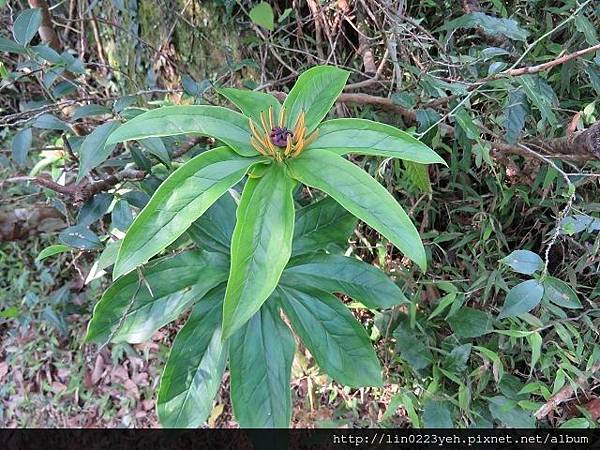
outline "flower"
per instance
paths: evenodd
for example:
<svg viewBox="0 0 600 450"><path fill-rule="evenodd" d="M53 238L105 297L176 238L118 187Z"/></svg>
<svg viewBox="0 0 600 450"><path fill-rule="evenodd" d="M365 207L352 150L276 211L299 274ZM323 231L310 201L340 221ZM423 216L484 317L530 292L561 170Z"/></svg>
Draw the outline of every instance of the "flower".
<svg viewBox="0 0 600 450"><path fill-rule="evenodd" d="M304 112L301 113L292 131L285 126L285 108L281 107L278 123L274 123L274 116L273 107L270 106L268 112L261 112L260 117L261 125L259 126L254 123L252 119L249 119L249 123L252 133L251 144L261 154L274 158L278 161L283 161L284 159L297 157L309 143L310 143L318 136L316 131L306 137L307 130L305 123L305 116Z"/></svg>

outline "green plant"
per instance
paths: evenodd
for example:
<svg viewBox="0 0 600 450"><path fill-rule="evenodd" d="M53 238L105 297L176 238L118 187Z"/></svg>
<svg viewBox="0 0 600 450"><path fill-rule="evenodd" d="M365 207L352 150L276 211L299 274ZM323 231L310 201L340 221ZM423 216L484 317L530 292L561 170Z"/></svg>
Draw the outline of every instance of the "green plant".
<svg viewBox="0 0 600 450"><path fill-rule="evenodd" d="M419 234L402 208L380 184L341 155L355 153L400 158L420 163L444 162L441 158L424 144L394 127L359 119L336 119L319 124L342 90L349 73L332 67L315 67L301 75L282 106L272 95L224 88L219 91L242 110L246 116L217 106L185 106L165 107L144 113L117 128L106 140L107 147L123 141L189 133L212 136L227 145L197 155L172 173L159 187L127 231L117 254L113 275L116 280L95 309L87 340L102 342L139 342L195 304L192 314L177 337L162 379L158 402L160 420L167 426L191 426L200 424L208 414L229 355L232 404L241 426L288 426L290 418L289 377L295 346L290 330L280 317L279 307L326 374L348 386L381 385L380 367L366 332L332 293L341 291L370 308L388 308L406 300L399 288L374 268L352 259L319 252L330 242L344 241L355 225L347 226L349 218L330 200L295 211L294 192L299 182L326 192L345 209L380 232L424 270L427 260ZM187 252L153 261L147 267L139 268L187 232L213 251ZM237 210L225 193L241 181L248 174Z"/></svg>
<svg viewBox="0 0 600 450"><path fill-rule="evenodd" d="M226 339L251 317L272 292L290 256L294 221L293 191L299 182L326 192L350 212L377 230L423 269L427 266L425 252L417 231L402 208L382 186L340 155L355 153L400 158L421 163L444 162L437 154L413 137L393 127L359 119L338 119L319 124L339 95L348 77L348 72L332 67L317 67L303 73L282 106L272 95L222 88L221 93L240 108L246 115L215 106L178 106L159 108L136 117L118 128L107 139L106 146L129 140L185 134L208 135L228 145L201 154L178 169L158 188L153 197L128 230L119 251L113 273L115 279L135 269L171 244L225 192L249 174L249 179L241 198L237 224L233 234L231 268L224 304L223 335Z"/></svg>

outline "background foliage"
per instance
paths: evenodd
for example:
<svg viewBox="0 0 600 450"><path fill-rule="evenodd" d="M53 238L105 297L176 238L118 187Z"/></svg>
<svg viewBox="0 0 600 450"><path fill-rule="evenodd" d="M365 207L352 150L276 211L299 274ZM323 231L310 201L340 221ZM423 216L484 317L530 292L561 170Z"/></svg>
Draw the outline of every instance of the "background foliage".
<svg viewBox="0 0 600 450"><path fill-rule="evenodd" d="M181 321L165 327L146 344L99 347L81 344L90 312L108 281L103 272L112 263L117 240L172 166L212 144L208 139L166 139L116 147L110 155L99 151L117 119L131 117L139 107L168 103L220 103L214 84L286 93L301 70L325 62L352 70L350 85L330 116L373 118L414 132L448 161L448 169L370 157L351 157L385 185L405 206L422 233L431 264L423 275L373 231L359 224L345 252L377 265L396 279L412 303L380 313L354 307L355 314L367 326L384 366L385 388L347 389L326 379L303 348L295 357L292 379L295 425L410 426L596 426L600 411L596 378L600 357L598 338L600 283L598 176L599 134L581 132L597 129L596 99L600 90L600 54L597 50L600 7L595 2L563 0L454 2L382 0L269 2L189 1L150 2L145 0L50 2L30 0L33 10L23 1L2 1L0 49L0 171L3 182L0 210L0 423L10 426L155 426L153 395L169 344ZM227 375L209 420L210 426L235 426L227 399ZM563 56L589 50L568 60Z"/></svg>

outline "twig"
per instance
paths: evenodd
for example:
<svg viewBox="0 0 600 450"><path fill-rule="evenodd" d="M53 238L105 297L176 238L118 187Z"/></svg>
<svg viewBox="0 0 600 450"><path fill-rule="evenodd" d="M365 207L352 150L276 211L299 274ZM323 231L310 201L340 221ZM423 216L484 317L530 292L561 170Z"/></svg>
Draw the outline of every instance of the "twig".
<svg viewBox="0 0 600 450"><path fill-rule="evenodd" d="M381 83L380 78L388 58L389 53L389 49L387 47L379 65L375 73L372 78L359 82L348 84L344 87L344 90L352 90L359 89L372 85L370 84Z"/></svg>
<svg viewBox="0 0 600 450"><path fill-rule="evenodd" d="M556 220L554 231L546 247L544 255L544 267L542 273L542 278L546 278L548 271L550 250L556 242L560 234L561 224L563 220L571 209L576 194L576 190L568 175L552 161L552 160L522 144L517 144L527 152L547 163L563 177L568 187L569 197L565 206L559 213Z"/></svg>
<svg viewBox="0 0 600 450"><path fill-rule="evenodd" d="M516 77L528 74L533 74L541 72L563 64L595 51L600 51L600 44L568 54L561 56L551 61L537 65L524 67L516 69L511 68L499 73L472 82L468 87L468 91L473 91L490 81L493 81L507 77ZM425 105L425 107L438 108L444 106L452 100L457 98L457 95L452 95L440 98L432 101Z"/></svg>
<svg viewBox="0 0 600 450"><path fill-rule="evenodd" d="M574 19L580 11L588 5L592 0L587 0L579 6L571 16L564 20L555 27L542 35L531 44L527 48L510 68L509 71L516 68L522 62L525 57L530 51L534 49L537 44Z"/></svg>
<svg viewBox="0 0 600 450"><path fill-rule="evenodd" d="M574 394L574 388L572 384L568 384L560 390L557 394L553 396L540 408L535 412L535 416L538 420L544 418L552 411L561 404L569 399ZM586 385L589 378L594 376L596 372L600 371L600 361L598 361L589 372L583 375L575 380L575 385L580 388L582 388Z"/></svg>
<svg viewBox="0 0 600 450"><path fill-rule="evenodd" d="M72 183L68 185L61 185L45 177L29 177L25 176L9 178L0 183L0 188L5 183L32 182L48 189L52 190L69 198L76 203L82 203L94 196L95 194L108 191L120 183L126 181L142 180L147 174L144 170L130 169L125 169L121 171L96 181L89 183L84 182L78 183ZM203 137L194 137L185 142L178 150L173 153L174 158L182 156L203 140Z"/></svg>
<svg viewBox="0 0 600 450"><path fill-rule="evenodd" d="M493 78L499 78L503 76L513 76L511 77L537 73L565 63L594 51L600 51L600 44L580 50L570 54L565 55L548 62L534 66L530 66L517 69L510 69L498 74Z"/></svg>
<svg viewBox="0 0 600 450"><path fill-rule="evenodd" d="M363 105L370 105L394 112L400 115L409 126L417 123L416 111L405 108L395 103L389 98L360 93L343 93L338 97L337 101L341 103L347 103ZM509 153L528 157L535 156L518 145L513 145L498 141L494 141L482 140L494 149L503 153ZM583 162L592 160L596 160L600 157L594 153L589 153L583 154L577 153L571 154L554 152L545 156L549 161L552 158ZM447 136L453 136L455 132L454 127L444 123L439 123L439 127L443 134ZM552 149L556 148L553 144L554 139L547 141L541 141L542 146ZM277 91L270 92L280 100L284 100L286 96L285 93ZM483 128L483 131L489 134L489 130ZM559 140L563 138L558 138L554 140Z"/></svg>

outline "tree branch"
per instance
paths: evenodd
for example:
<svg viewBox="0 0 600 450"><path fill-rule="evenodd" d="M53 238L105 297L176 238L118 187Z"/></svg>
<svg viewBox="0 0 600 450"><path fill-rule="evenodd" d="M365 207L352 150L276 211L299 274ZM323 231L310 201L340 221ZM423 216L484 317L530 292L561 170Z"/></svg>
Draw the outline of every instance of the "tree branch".
<svg viewBox="0 0 600 450"><path fill-rule="evenodd" d="M68 198L75 203L83 203L98 193L108 191L120 183L126 181L141 180L147 175L147 171L134 169L126 169L107 176L96 181L90 182L83 181L79 183L73 183L66 185L59 184L46 177L15 177L7 179L0 183L0 187L5 183L28 182L32 182L38 185L54 191ZM173 153L173 158L181 157L204 139L203 137L193 137L180 146L178 150Z"/></svg>
<svg viewBox="0 0 600 450"><path fill-rule="evenodd" d="M600 159L600 121L586 130L569 137L545 140L536 139L534 143L543 148L549 153L549 157L583 162L593 160ZM338 98L337 102L375 106L399 114L409 126L417 123L416 111L408 109L394 103L391 99L362 93L342 93ZM512 145L494 139L485 141L495 150L504 153L516 154L527 157L533 156L518 145ZM454 127L440 122L439 126L444 136L454 136L455 132ZM271 92L280 100L285 100L286 94L282 92ZM482 133L492 133L483 127Z"/></svg>
<svg viewBox="0 0 600 450"><path fill-rule="evenodd" d="M574 393L574 389L571 383L566 383L568 384L555 395L548 400L543 406L536 411L535 416L538 420L544 418L552 411L561 404L569 399ZM588 378L593 377L596 372L600 371L600 361L598 361L592 368L589 373L587 373L580 377L575 382L576 386L583 388L587 386Z"/></svg>
<svg viewBox="0 0 600 450"><path fill-rule="evenodd" d="M600 44L580 50L573 53L567 54L545 63L534 66L529 66L516 69L510 69L500 73L491 78L495 79L501 78L504 76L518 76L537 73L565 63L582 56L595 51L600 51Z"/></svg>

